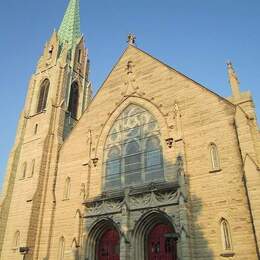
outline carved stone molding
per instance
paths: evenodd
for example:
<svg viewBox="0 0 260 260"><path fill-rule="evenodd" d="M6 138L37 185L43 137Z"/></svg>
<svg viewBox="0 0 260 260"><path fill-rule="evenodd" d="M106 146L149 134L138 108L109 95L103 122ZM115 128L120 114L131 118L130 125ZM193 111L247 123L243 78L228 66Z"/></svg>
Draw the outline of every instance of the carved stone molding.
<svg viewBox="0 0 260 260"><path fill-rule="evenodd" d="M152 208L156 208L171 205L175 205L179 203L179 199L180 193L179 189L177 190L164 192L152 191L140 194L140 193L136 194L132 194L126 193L119 198L114 199L112 198L104 200L98 200L90 202L85 203L86 207L86 218L119 213L126 215L128 211L143 210Z"/></svg>

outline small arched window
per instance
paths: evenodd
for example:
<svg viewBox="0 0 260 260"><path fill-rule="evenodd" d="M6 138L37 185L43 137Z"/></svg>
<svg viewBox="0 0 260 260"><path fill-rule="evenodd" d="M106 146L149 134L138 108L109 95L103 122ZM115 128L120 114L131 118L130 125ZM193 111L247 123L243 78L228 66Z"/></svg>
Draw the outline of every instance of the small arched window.
<svg viewBox="0 0 260 260"><path fill-rule="evenodd" d="M18 231L16 231L14 235L13 242L13 249L18 249L20 246L20 232Z"/></svg>
<svg viewBox="0 0 260 260"><path fill-rule="evenodd" d="M22 168L22 178L23 180L26 176L27 168L27 162L24 162Z"/></svg>
<svg viewBox="0 0 260 260"><path fill-rule="evenodd" d="M70 195L70 188L71 182L70 177L67 177L65 181L64 192L63 199L65 200L69 199Z"/></svg>
<svg viewBox="0 0 260 260"><path fill-rule="evenodd" d="M71 117L76 119L77 117L78 106L79 96L79 88L77 82L73 82L70 89L70 96L69 101L68 110L70 113Z"/></svg>
<svg viewBox="0 0 260 260"><path fill-rule="evenodd" d="M34 128L34 134L36 135L38 131L38 124L36 124Z"/></svg>
<svg viewBox="0 0 260 260"><path fill-rule="evenodd" d="M74 236L76 239L77 243L79 243L80 236L81 226L81 214L79 210L77 210L75 217L75 227Z"/></svg>
<svg viewBox="0 0 260 260"><path fill-rule="evenodd" d="M212 170L219 170L220 168L220 163L218 151L216 144L212 143L210 145L210 154L211 160Z"/></svg>
<svg viewBox="0 0 260 260"><path fill-rule="evenodd" d="M32 160L31 168L31 172L29 177L33 177L35 169L35 159Z"/></svg>
<svg viewBox="0 0 260 260"><path fill-rule="evenodd" d="M221 227L221 232L222 242L223 250L226 251L231 251L232 249L232 245L231 236L230 227L228 221L226 219L222 218L220 223Z"/></svg>
<svg viewBox="0 0 260 260"><path fill-rule="evenodd" d="M45 79L41 85L40 88L39 98L38 100L37 113L39 113L43 111L46 107L48 95L49 90L50 82L48 79Z"/></svg>
<svg viewBox="0 0 260 260"><path fill-rule="evenodd" d="M65 243L65 241L64 237L61 237L59 241L59 245L58 256L58 260L64 260Z"/></svg>

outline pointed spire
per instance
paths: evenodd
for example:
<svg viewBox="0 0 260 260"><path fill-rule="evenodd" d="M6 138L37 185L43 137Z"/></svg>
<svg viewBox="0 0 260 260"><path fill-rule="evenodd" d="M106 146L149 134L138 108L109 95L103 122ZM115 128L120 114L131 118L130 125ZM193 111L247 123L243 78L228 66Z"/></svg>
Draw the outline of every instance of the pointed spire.
<svg viewBox="0 0 260 260"><path fill-rule="evenodd" d="M69 4L67 9L60 27L58 33L59 39L61 43L67 43L69 48L73 47L73 46L77 40L81 37L80 26L80 17L79 0L69 0Z"/></svg>
<svg viewBox="0 0 260 260"><path fill-rule="evenodd" d="M228 62L227 63L228 74L230 86L232 90L232 93L233 97L240 97L240 84L238 78L231 62L230 61Z"/></svg>

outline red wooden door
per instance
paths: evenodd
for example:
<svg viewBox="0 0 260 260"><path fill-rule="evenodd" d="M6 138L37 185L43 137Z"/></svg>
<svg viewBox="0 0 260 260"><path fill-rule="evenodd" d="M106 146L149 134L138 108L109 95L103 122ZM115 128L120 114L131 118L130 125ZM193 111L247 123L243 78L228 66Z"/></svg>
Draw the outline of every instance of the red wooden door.
<svg viewBox="0 0 260 260"><path fill-rule="evenodd" d="M162 224L157 224L151 231L148 237L148 260L175 260L177 259L176 242L173 238L172 239L170 234L174 232L173 228L169 227L168 225Z"/></svg>
<svg viewBox="0 0 260 260"><path fill-rule="evenodd" d="M118 232L114 229L109 229L103 234L99 242L98 250L97 254L98 256L98 260L119 260L120 258L120 245L119 236Z"/></svg>

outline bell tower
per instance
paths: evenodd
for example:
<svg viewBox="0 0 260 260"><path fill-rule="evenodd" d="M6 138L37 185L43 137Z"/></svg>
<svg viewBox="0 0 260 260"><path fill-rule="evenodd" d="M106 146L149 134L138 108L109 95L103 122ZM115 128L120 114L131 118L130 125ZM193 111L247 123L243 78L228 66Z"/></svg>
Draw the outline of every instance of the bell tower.
<svg viewBox="0 0 260 260"><path fill-rule="evenodd" d="M51 240L52 229L56 200L54 192L59 151L64 141L90 102L92 93L89 78L89 63L88 54L80 28L79 0L70 0L64 17L58 32L54 31L50 39L45 45L43 53L39 60L35 71L30 80L25 104L19 120L15 142L9 157L4 185L0 203L0 259L21 259L20 248L25 249L25 259L48 259L48 253Z"/></svg>

